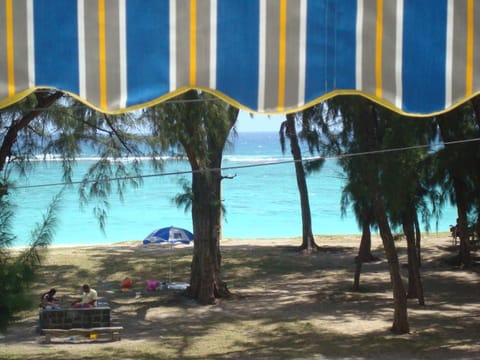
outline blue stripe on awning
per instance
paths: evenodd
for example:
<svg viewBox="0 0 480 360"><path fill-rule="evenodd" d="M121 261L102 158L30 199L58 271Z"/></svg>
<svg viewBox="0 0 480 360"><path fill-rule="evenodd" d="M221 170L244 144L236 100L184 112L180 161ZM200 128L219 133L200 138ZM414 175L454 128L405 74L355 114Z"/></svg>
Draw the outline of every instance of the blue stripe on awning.
<svg viewBox="0 0 480 360"><path fill-rule="evenodd" d="M169 92L169 0L143 0L141 1L127 1L126 17L127 27L127 89L128 93L127 100L127 106L147 102Z"/></svg>
<svg viewBox="0 0 480 360"><path fill-rule="evenodd" d="M246 106L253 109L257 109L258 89L259 28L259 5L258 0L241 1L235 0L220 0L218 4L217 52L217 89Z"/></svg>
<svg viewBox="0 0 480 360"><path fill-rule="evenodd" d="M309 1L307 9L307 34L306 45L307 49L306 58L305 102L307 102L325 93L326 89L326 70L325 47L325 34L327 33L325 24L326 10L326 1Z"/></svg>
<svg viewBox="0 0 480 360"><path fill-rule="evenodd" d="M44 1L34 1L35 68L36 85L54 87L78 94L79 90L78 41L77 4L73 1L42 0Z"/></svg>
<svg viewBox="0 0 480 360"><path fill-rule="evenodd" d="M412 0L405 0L404 9L403 54L403 102L402 109L407 112L420 113L428 113L443 110L445 105L446 32L447 24L447 0L435 0L435 2Z"/></svg>
<svg viewBox="0 0 480 360"><path fill-rule="evenodd" d="M339 89L355 89L355 66L356 0L343 0L339 2L328 0L322 1L309 1L307 11L307 44L306 67L306 102L311 101L331 91Z"/></svg>
<svg viewBox="0 0 480 360"><path fill-rule="evenodd" d="M330 23L331 28L336 30L334 37L335 58L334 71L333 73L335 77L328 82L332 84L331 90L346 89L355 89L356 85L355 81L356 71L356 50L354 45L356 42L356 24L357 0L343 0L335 3L337 7L335 14L331 16Z"/></svg>

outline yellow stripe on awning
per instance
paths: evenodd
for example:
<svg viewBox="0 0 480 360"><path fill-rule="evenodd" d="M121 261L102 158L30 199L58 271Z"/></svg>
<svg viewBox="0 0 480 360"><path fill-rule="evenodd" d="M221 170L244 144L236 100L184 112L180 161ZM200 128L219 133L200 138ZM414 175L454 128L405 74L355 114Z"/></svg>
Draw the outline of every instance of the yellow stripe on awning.
<svg viewBox="0 0 480 360"><path fill-rule="evenodd" d="M100 98L100 105L102 109L107 109L107 80L106 57L106 40L105 17L105 0L99 0L98 5L98 20L99 42L99 76Z"/></svg>
<svg viewBox="0 0 480 360"><path fill-rule="evenodd" d="M196 74L197 68L196 70L197 47L197 39L196 35L197 29L197 22L196 24L197 16L197 4L196 0L190 0L190 85L192 86L196 85Z"/></svg>

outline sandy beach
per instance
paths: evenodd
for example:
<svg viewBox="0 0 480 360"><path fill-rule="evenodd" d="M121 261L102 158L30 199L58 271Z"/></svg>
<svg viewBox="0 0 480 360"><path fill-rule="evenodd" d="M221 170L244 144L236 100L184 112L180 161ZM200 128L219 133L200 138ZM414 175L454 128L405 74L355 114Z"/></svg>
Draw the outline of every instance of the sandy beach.
<svg viewBox="0 0 480 360"><path fill-rule="evenodd" d="M81 293L81 284L87 281L112 308L112 325L120 325L125 328L121 341L113 341L106 335L93 340L78 335L73 339L54 336L52 344L47 344L37 330L38 310L22 313L6 334L0 336L0 359L208 359L405 359L473 359L478 357L480 328L479 278L478 267L467 270L451 266L444 260L457 253L447 233L423 235L423 255L422 275L424 282L426 306L419 306L413 298L409 300L410 334L397 336L388 332L392 322L393 306L387 265L380 239L374 236L372 248L379 261L363 265L360 292L352 292L354 261L360 236L316 236L321 251L308 255L296 252L300 238L276 239L224 239L221 243L223 259L222 272L234 296L213 306L200 306L173 289L145 292L147 279L188 283L192 246L163 247L142 245L140 241L94 246L52 247L43 254L41 275L33 290L34 295L55 286L65 302ZM402 265L406 263L405 240L398 240L397 245ZM123 292L119 289L121 281L128 276L133 280L134 287ZM403 276L407 277L407 268L402 266Z"/></svg>

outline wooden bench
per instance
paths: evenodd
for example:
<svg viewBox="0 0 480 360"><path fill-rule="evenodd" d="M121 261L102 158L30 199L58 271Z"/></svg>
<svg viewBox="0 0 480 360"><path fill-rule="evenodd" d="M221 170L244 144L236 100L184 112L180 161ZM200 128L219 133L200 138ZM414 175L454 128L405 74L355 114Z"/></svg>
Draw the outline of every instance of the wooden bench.
<svg viewBox="0 0 480 360"><path fill-rule="evenodd" d="M45 342L50 344L52 336L73 336L75 335L90 336L93 334L103 334L108 333L112 335L112 340L115 341L120 340L121 336L120 335L124 328L120 326L116 326L114 327L106 327L84 328L60 329L41 329L45 336Z"/></svg>

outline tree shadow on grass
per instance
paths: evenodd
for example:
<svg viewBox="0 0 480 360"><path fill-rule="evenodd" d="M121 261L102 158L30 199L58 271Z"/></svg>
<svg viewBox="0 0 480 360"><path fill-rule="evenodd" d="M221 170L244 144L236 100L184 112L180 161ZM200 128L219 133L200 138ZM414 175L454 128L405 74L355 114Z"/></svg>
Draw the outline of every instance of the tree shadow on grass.
<svg viewBox="0 0 480 360"><path fill-rule="evenodd" d="M180 279L188 279L192 249L174 249L170 264L160 260L169 253L159 250L152 252L136 249L115 249L98 255L93 252L86 254L96 262L95 274L81 266L65 265L49 265L44 271L46 282L53 278L52 272L65 272L95 276L104 280L96 286L110 303L115 321L125 327L123 341L112 343L94 343L66 349L59 345L46 345L34 348L27 358L43 359L47 353L49 359L77 358L193 359L296 358L433 358L476 358L478 351L478 274L450 268L427 256L422 270L425 283L427 307L419 307L413 299L408 302L412 333L396 337L388 331L393 319L393 304L386 261L364 264L360 293L351 291L355 251L351 249L306 255L279 248L231 248L223 250L224 261L223 272L235 295L232 299L220 301L216 306L200 306L177 291L144 292L142 287L123 292L118 290L119 281L127 274L138 283L155 274L165 274L171 266ZM31 316L11 329L18 334L34 325L36 318ZM19 343L29 344L41 341L37 334L29 333ZM19 346L14 333L1 340L6 345ZM8 352L10 358L25 358L25 352ZM56 279L71 284L72 277L56 275ZM45 348L56 350L45 353Z"/></svg>

